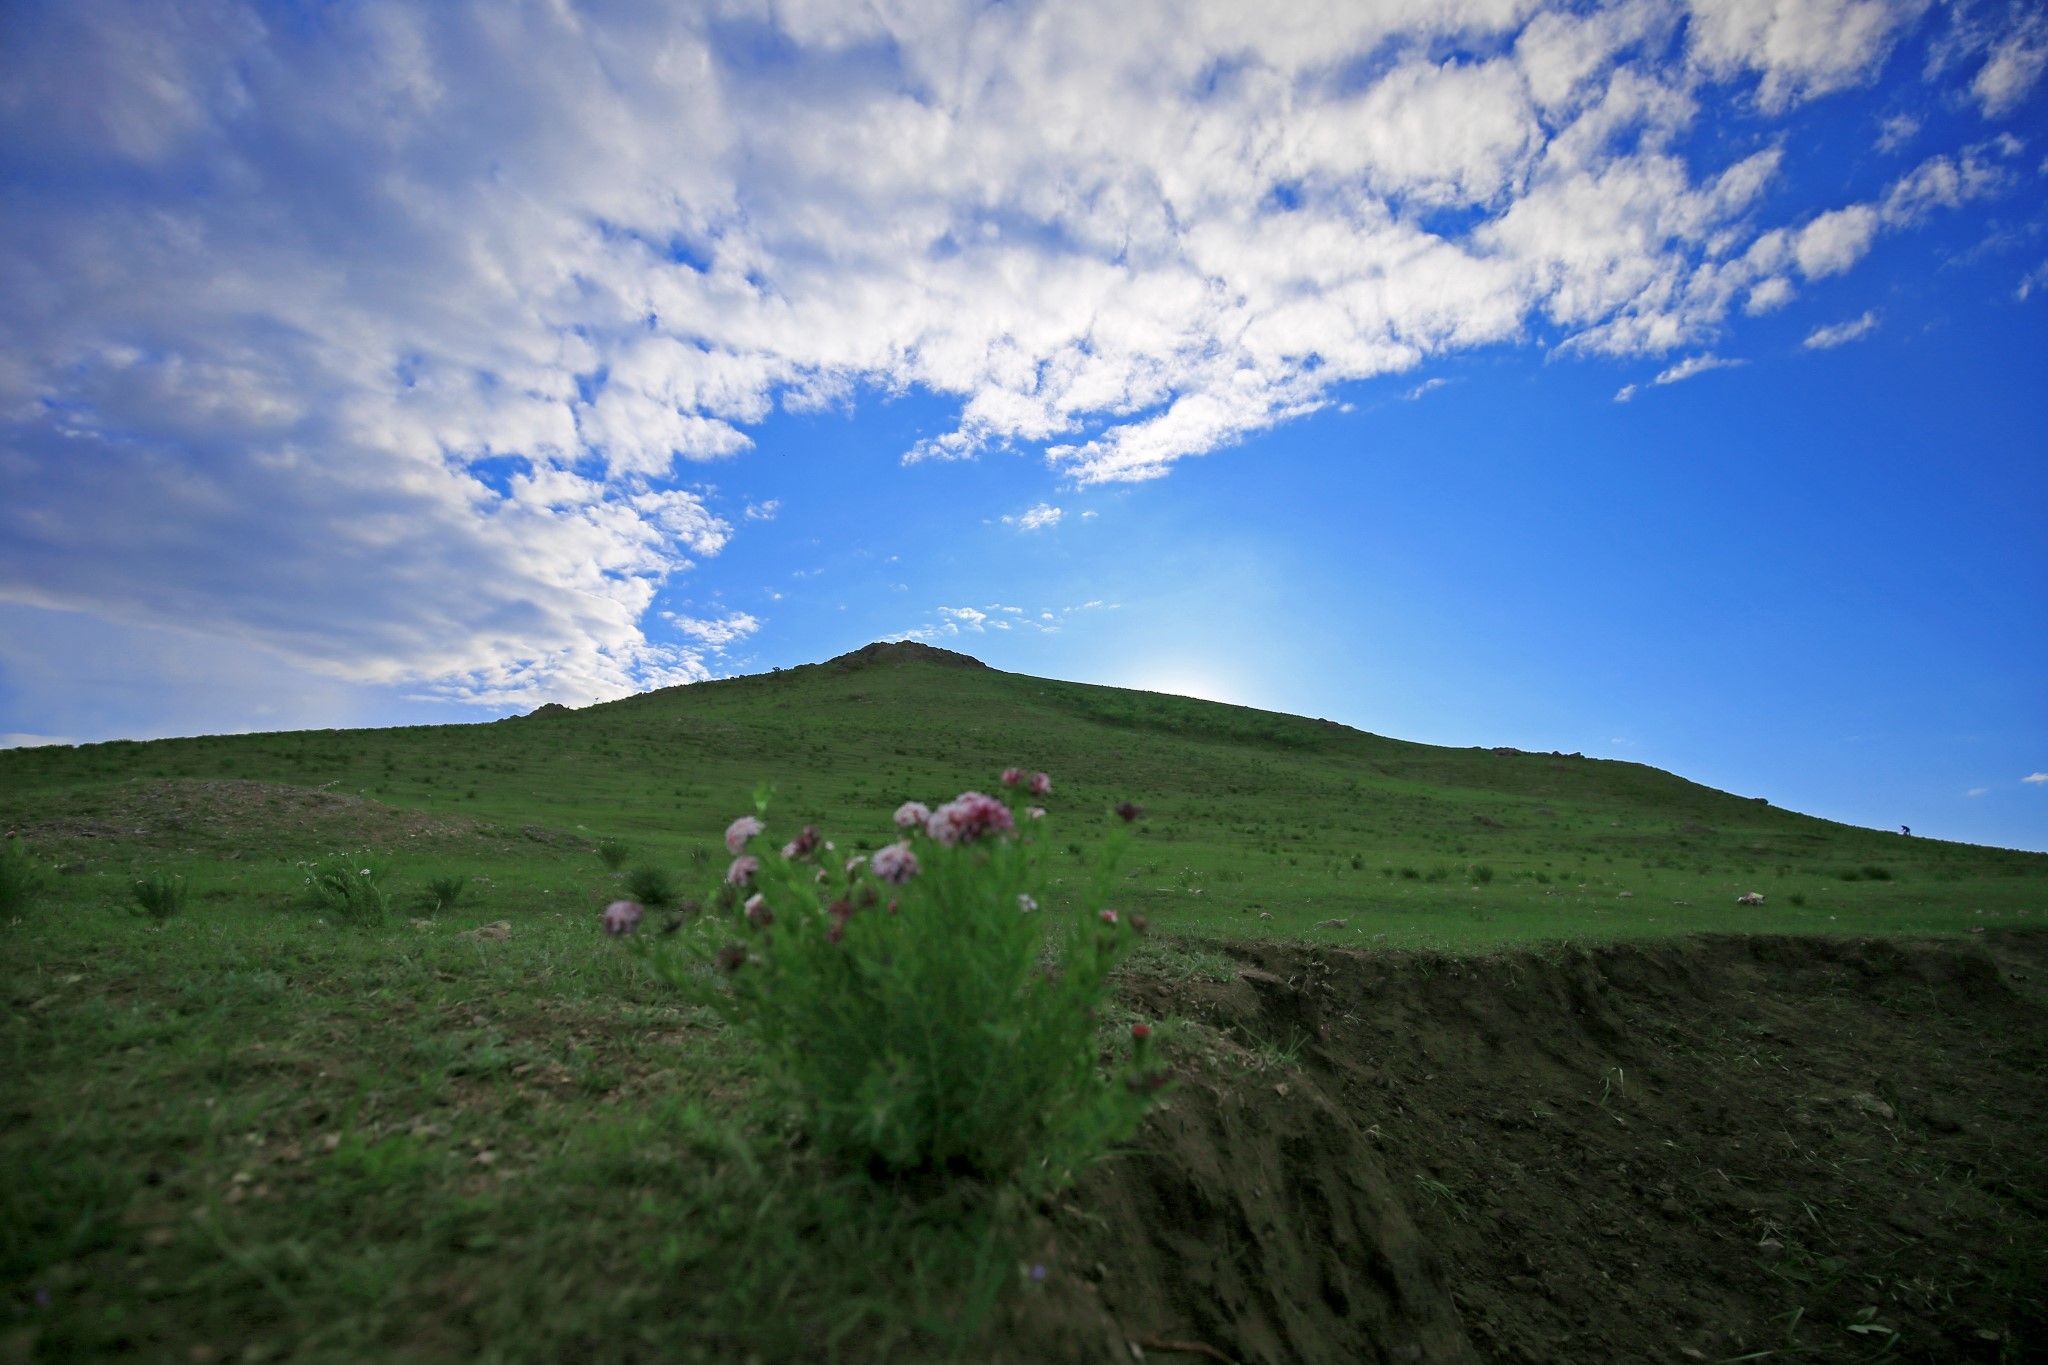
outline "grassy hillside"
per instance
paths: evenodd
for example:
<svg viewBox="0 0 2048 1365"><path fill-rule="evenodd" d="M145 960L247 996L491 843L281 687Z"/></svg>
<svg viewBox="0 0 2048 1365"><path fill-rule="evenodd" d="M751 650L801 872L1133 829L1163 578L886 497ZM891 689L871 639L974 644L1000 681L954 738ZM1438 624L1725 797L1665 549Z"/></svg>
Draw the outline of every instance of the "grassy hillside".
<svg viewBox="0 0 2048 1365"><path fill-rule="evenodd" d="M1126 799L1146 807L1139 856L1127 867L1127 903L1175 932L1452 947L1566 937L1605 938L1711 929L1951 932L2020 917L2037 902L2048 857L1866 831L1806 817L1638 765L1562 754L1440 748L1383 738L1330 723L1189 699L1004 674L948 652L908 644L871 647L825 664L656 692L574 712L557 708L497 724L254 735L0 752L0 818L68 868L74 896L123 895L130 872L160 865L191 873L212 895L285 895L301 879L294 862L339 848L371 847L417 879L452 870L486 877L485 900L509 914L607 894L591 850L601 837L630 844L634 862L670 866L694 889L716 875L718 833L764 780L774 786L777 820L815 823L856 846L883 837L885 811L905 798L943 799L1015 762L1055 774L1053 839L1073 857L1091 841L1095 815ZM1733 904L1749 890L1767 896L1761 910Z"/></svg>
<svg viewBox="0 0 2048 1365"><path fill-rule="evenodd" d="M1395 1358L1404 1332L1435 1343L1420 1359L1467 1359L1464 1331L1515 1358L1642 1359L1682 1340L1703 1358L1869 1358L1872 1304L1913 1343L1899 1358L1996 1358L2040 1321L2038 1175L2028 1142L2041 1113L2037 935L1960 933L2041 922L2048 858L1889 836L1809 819L1632 764L1409 745L1309 719L1001 673L919 646L876 646L835 662L486 725L278 734L0 752L0 822L21 834L47 886L1 919L0 1360L1118 1360L1202 1349L1243 1361ZM1054 774L1043 833L1054 859L1081 861L1126 799L1145 806L1118 900L1156 925L1095 1022L1105 1056L1144 1020L1179 1086L1131 1148L1049 1203L975 1185L886 1184L823 1159L759 1091L759 1058L711 1012L687 1005L594 918L643 869L702 894L725 867L721 829L771 782L775 833L815 821L847 849L890 837L893 806L987 785L1010 763ZM1958 934L1939 948L1816 937L1457 955L1522 940L1651 938L1699 928ZM319 861L385 869L396 912L355 926L308 902L308 874ZM1949 1229L1923 1256L1943 1277L1880 1293L1904 1226ZM138 876L185 876L191 904L158 924L128 914ZM1534 1292L1523 1256L1532 1246L1566 1278ZM1585 1345L1590 1320L1656 1334ZM1459 953L1333 953L1328 946L1451 948ZM459 899L431 909L429 883L461 877ZM1457 1304L1419 1237L1459 1275ZM1867 1128L1871 1104L1916 1126ZM604 840L631 846L619 871L599 857ZM1783 1140L1789 1094L1805 1137Z"/></svg>

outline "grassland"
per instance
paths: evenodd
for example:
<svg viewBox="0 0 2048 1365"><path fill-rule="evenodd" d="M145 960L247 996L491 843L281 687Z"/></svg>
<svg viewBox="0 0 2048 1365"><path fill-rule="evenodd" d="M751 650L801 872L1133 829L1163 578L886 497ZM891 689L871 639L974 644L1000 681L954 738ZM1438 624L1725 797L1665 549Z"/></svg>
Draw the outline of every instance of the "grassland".
<svg viewBox="0 0 2048 1365"><path fill-rule="evenodd" d="M1431 748L1242 708L1002 674L907 646L824 664L485 725L253 735L0 753L0 821L20 832L47 875L44 893L5 924L6 988L2 1359L639 1359L1001 1357L1013 1339L991 1327L1049 1257L1046 1214L990 1189L899 1189L824 1167L754 1102L749 1057L709 1018L681 1008L596 927L595 911L643 867L701 893L723 865L717 834L766 779L779 822L819 824L846 847L878 842L898 800L945 798L1016 762L1053 773L1053 856L1080 864L1118 801L1146 807L1122 896L1161 931L1134 976L1197 988L1237 981L1239 941L1439 952L1720 932L1934 936L2028 925L2043 914L2048 858L1849 829L1642 767L1562 755ZM1298 1064L1302 1038L1223 1031L1165 1011L1161 1043L1192 1075L1269 1080ZM375 927L346 926L306 903L308 865L338 856L378 867L395 912ZM134 881L157 873L185 879L188 908L159 924L130 913ZM456 904L431 912L429 882L467 877ZM597 855L605 838L630 848L616 872Z"/></svg>
<svg viewBox="0 0 2048 1365"><path fill-rule="evenodd" d="M935 652L897 645L867 658L646 694L614 704L484 725L237 736L0 753L0 816L70 868L65 904L124 899L130 875L156 866L190 874L201 895L250 903L288 899L304 875L294 864L348 843L348 800L368 802L355 822L405 879L462 871L488 880L479 903L511 916L587 904L602 891L590 850L606 836L700 884L709 880L718 834L763 780L775 784L775 814L861 846L885 835L885 812L905 797L944 798L1017 762L1054 773L1062 843L1078 861L1107 809L1127 799L1145 806L1141 857L1128 872L1127 904L1184 937L1265 937L1439 948L1712 931L1939 933L2014 921L2034 903L2048 856L1911 838L1816 820L1639 765L1557 754L1445 749L1377 737L1330 723L1178 698L933 663ZM1736 896L1763 892L1764 907L1738 910Z"/></svg>

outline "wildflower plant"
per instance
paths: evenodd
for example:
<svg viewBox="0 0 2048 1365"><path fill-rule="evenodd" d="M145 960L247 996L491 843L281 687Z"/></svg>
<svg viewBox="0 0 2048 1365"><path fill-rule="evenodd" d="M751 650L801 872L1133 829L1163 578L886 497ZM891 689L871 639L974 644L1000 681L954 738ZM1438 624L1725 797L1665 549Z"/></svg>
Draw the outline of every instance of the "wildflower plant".
<svg viewBox="0 0 2048 1365"><path fill-rule="evenodd" d="M768 833L766 792L728 829L728 883L742 900L736 917L702 917L688 931L649 947L659 973L758 1041L770 1079L804 1116L815 1141L840 1155L883 1170L964 1172L1039 1188L1056 1187L1131 1131L1168 1076L1150 1064L1146 1030L1119 1044L1115 1065L1106 1065L1096 1033L1114 969L1144 925L1103 905L1126 834L1116 829L1072 908L1055 912L1042 863L1042 824L1002 798L970 791L932 810L912 801L894 811L895 838L867 857L846 857L809 827L784 840ZM1020 776L1013 786L1042 797L1051 783Z"/></svg>

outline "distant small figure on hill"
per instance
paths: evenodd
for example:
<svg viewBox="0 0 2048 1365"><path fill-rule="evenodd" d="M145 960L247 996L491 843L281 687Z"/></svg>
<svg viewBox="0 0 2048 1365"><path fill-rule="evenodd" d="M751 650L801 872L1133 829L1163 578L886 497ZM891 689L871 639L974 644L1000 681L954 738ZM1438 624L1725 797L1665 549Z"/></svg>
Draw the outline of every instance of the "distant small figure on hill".
<svg viewBox="0 0 2048 1365"><path fill-rule="evenodd" d="M1902 836L1911 836L1911 831L1910 827L1902 824L1900 828Z"/></svg>

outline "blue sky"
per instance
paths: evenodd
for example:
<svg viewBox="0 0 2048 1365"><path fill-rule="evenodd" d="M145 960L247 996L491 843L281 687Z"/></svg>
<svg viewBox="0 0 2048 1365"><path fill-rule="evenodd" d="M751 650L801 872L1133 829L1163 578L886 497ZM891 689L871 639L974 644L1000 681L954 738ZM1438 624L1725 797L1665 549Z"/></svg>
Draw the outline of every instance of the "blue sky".
<svg viewBox="0 0 2048 1365"><path fill-rule="evenodd" d="M15 4L0 27L0 743L473 719L823 658L878 638L924 638L1017 671L1214 696L1442 744L1509 744L1627 758L1838 820L2048 849L2048 19L2036 4L1823 0L1147 5L673 5L619 4Z"/></svg>

